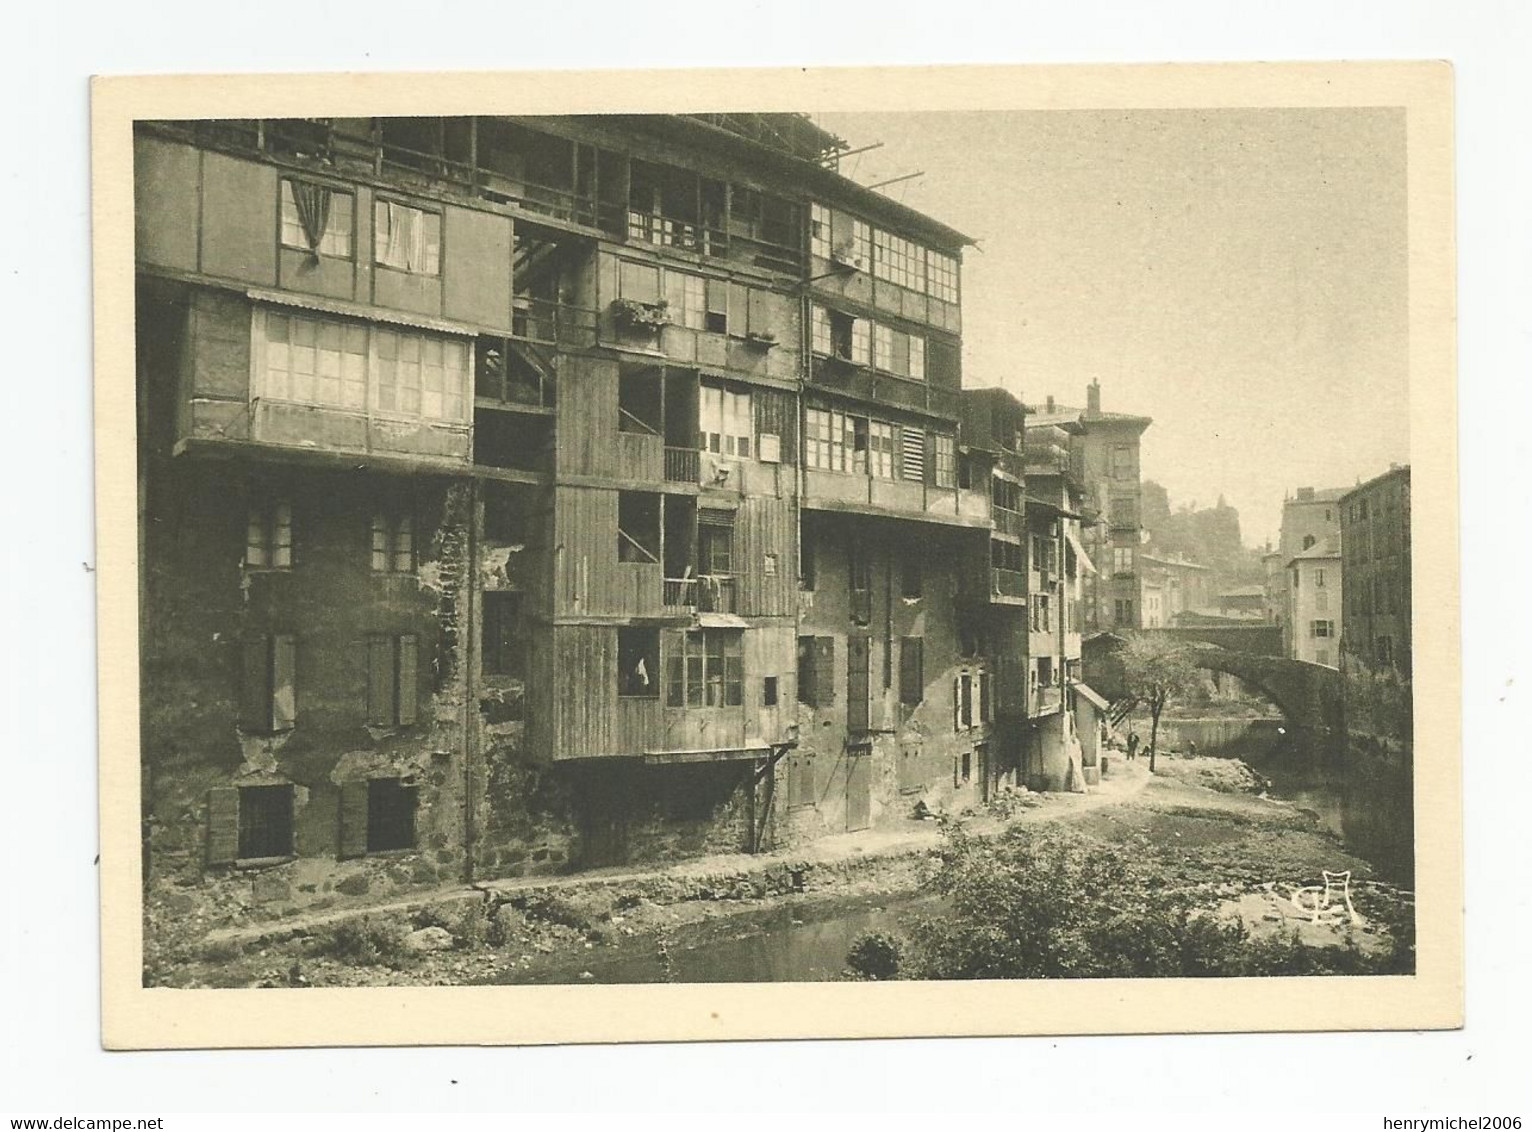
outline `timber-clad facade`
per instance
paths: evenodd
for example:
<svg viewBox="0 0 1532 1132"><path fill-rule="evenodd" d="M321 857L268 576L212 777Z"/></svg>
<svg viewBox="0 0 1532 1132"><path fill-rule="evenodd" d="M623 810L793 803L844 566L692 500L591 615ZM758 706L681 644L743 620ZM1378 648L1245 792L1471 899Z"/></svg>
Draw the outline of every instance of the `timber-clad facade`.
<svg viewBox="0 0 1532 1132"><path fill-rule="evenodd" d="M151 879L214 885L257 910L277 911L438 882L762 849L907 818L917 801L950 806L1024 777L1028 720L1057 706L1027 660L1029 640L1055 635L1058 685L1078 652L1077 591L1056 594L1057 621L1028 615L1036 587L1078 584L1051 563L1076 562L1064 484L1032 522L1024 516L1023 407L1010 393L961 391L961 234L838 175L840 142L796 114L663 117L372 119L140 123L135 140L146 862Z"/></svg>

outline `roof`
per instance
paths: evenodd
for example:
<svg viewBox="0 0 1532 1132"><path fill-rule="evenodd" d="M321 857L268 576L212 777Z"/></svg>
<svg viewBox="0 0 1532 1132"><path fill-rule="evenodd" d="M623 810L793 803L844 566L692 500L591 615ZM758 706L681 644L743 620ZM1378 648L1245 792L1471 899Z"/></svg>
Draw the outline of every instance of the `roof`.
<svg viewBox="0 0 1532 1132"><path fill-rule="evenodd" d="M1081 515L1065 508L1056 503L1029 495L1023 495L1024 505L1029 509L1034 507L1044 511L1054 512L1063 517L1073 519L1080 519Z"/></svg>
<svg viewBox="0 0 1532 1132"><path fill-rule="evenodd" d="M1166 566L1205 571L1210 571L1211 567L1186 560L1155 555L1141 552L1139 556L1140 560Z"/></svg>
<svg viewBox="0 0 1532 1132"><path fill-rule="evenodd" d="M1254 597L1265 598L1265 587L1261 585L1246 585L1232 588L1219 593L1219 598L1241 598Z"/></svg>
<svg viewBox="0 0 1532 1132"><path fill-rule="evenodd" d="M1083 681L1075 680L1073 686L1077 694L1083 697L1100 711L1108 711L1110 706L1108 701Z"/></svg>
<svg viewBox="0 0 1532 1132"><path fill-rule="evenodd" d="M1392 467L1387 471L1348 490L1339 498L1343 500L1349 496L1361 493L1391 478L1409 479L1411 468L1409 464Z"/></svg>
<svg viewBox="0 0 1532 1132"><path fill-rule="evenodd" d="M1289 563L1305 560L1320 560L1337 559L1341 557L1339 549L1334 538L1328 537L1313 546L1299 552L1289 559Z"/></svg>

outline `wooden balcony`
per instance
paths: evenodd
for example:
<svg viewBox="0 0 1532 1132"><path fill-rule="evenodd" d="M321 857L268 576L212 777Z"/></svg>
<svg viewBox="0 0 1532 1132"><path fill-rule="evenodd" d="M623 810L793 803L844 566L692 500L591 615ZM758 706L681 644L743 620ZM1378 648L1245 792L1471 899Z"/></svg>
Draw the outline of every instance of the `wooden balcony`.
<svg viewBox="0 0 1532 1132"><path fill-rule="evenodd" d="M991 600L995 602L1021 604L1025 602L1027 590L1025 574L1021 571L992 567Z"/></svg>
<svg viewBox="0 0 1532 1132"><path fill-rule="evenodd" d="M700 454L697 449L666 446L663 455L663 477L665 481L675 483L698 484L700 475Z"/></svg>

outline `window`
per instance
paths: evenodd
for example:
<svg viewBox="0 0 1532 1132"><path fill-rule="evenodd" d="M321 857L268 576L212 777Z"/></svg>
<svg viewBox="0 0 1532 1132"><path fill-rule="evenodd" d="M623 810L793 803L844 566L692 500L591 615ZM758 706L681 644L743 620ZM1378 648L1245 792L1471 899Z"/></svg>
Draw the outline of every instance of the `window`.
<svg viewBox="0 0 1532 1132"><path fill-rule="evenodd" d="M366 849L369 853L412 849L415 845L415 822L419 789L399 778L377 778L365 783L367 796Z"/></svg>
<svg viewBox="0 0 1532 1132"><path fill-rule="evenodd" d="M290 784L242 787L238 789L238 859L253 860L291 856L293 849L293 788Z"/></svg>
<svg viewBox="0 0 1532 1132"><path fill-rule="evenodd" d="M954 438L950 435L932 434L933 479L936 486L950 488L955 487L957 483L955 448Z"/></svg>
<svg viewBox="0 0 1532 1132"><path fill-rule="evenodd" d="M933 297L945 302L958 303L958 265L956 257L933 251L927 251L927 291Z"/></svg>
<svg viewBox="0 0 1532 1132"><path fill-rule="evenodd" d="M1029 602L1031 613L1031 628L1033 632L1051 632L1051 595L1038 593L1032 596Z"/></svg>
<svg viewBox="0 0 1532 1132"><path fill-rule="evenodd" d="M1115 622L1118 626L1131 626L1133 621L1133 603L1131 599L1116 599L1114 612Z"/></svg>
<svg viewBox="0 0 1532 1132"><path fill-rule="evenodd" d="M1311 636L1315 638L1328 638L1333 636L1333 621L1327 620L1314 620L1311 625Z"/></svg>
<svg viewBox="0 0 1532 1132"><path fill-rule="evenodd" d="M848 572L852 621L862 625L869 624L871 615L871 568L868 556L863 549L853 542L849 547Z"/></svg>
<svg viewBox="0 0 1532 1132"><path fill-rule="evenodd" d="M779 702L779 677L774 675L763 677L762 700L762 706L768 708L777 706Z"/></svg>
<svg viewBox="0 0 1532 1132"><path fill-rule="evenodd" d="M660 547L660 495L654 493L622 491L618 493L617 561L624 563L658 563Z"/></svg>
<svg viewBox="0 0 1532 1132"><path fill-rule="evenodd" d="M750 393L736 392L705 385L700 390L699 449L710 453L747 458L752 456L753 420Z"/></svg>
<svg viewBox="0 0 1532 1132"><path fill-rule="evenodd" d="M380 727L410 726L417 721L417 683L418 643L415 634L405 634L396 636L375 636L368 640L368 724Z"/></svg>
<svg viewBox="0 0 1532 1132"><path fill-rule="evenodd" d="M844 412L815 409L807 409L805 416L806 433L805 440L806 463L809 467L830 471L843 472L847 470L847 435L851 430Z"/></svg>
<svg viewBox="0 0 1532 1132"><path fill-rule="evenodd" d="M263 396L270 399L356 410L365 409L368 360L368 329L364 324L323 320L269 311L265 315Z"/></svg>
<svg viewBox="0 0 1532 1132"><path fill-rule="evenodd" d="M892 327L879 323L872 323L873 332L872 363L876 368L893 371L894 367L893 357L895 332Z"/></svg>
<svg viewBox="0 0 1532 1132"><path fill-rule="evenodd" d="M289 569L292 565L292 509L288 502L281 500L251 507L248 514L245 565L250 568L275 569Z"/></svg>
<svg viewBox="0 0 1532 1132"><path fill-rule="evenodd" d="M825 308L816 304L811 307L812 349L814 353L824 355L836 354L830 312Z"/></svg>
<svg viewBox="0 0 1532 1132"><path fill-rule="evenodd" d="M1323 569L1316 569L1314 572L1314 583L1315 587L1320 588L1324 587L1325 583L1325 573Z"/></svg>
<svg viewBox="0 0 1532 1132"><path fill-rule="evenodd" d="M924 380L925 376L925 339L917 335L911 335L908 340L909 356L909 364L906 373L912 378Z"/></svg>
<svg viewBox="0 0 1532 1132"><path fill-rule="evenodd" d="M1314 535L1305 535L1302 541L1302 545L1301 549L1306 550L1311 548L1315 545L1316 539Z"/></svg>
<svg viewBox="0 0 1532 1132"><path fill-rule="evenodd" d="M1132 575L1134 568L1134 550L1130 547L1113 547L1113 573L1121 575Z"/></svg>
<svg viewBox="0 0 1532 1132"><path fill-rule="evenodd" d="M1125 530L1137 529L1139 525L1138 502L1134 496L1119 496L1113 498L1111 502L1111 524L1113 528Z"/></svg>
<svg viewBox="0 0 1532 1132"><path fill-rule="evenodd" d="M376 200L374 211L375 235L375 261L378 265L414 274L434 276L439 275L440 233L441 218L439 214L389 201Z"/></svg>
<svg viewBox="0 0 1532 1132"><path fill-rule="evenodd" d="M818 203L810 203L810 238L811 252L814 256L826 259L830 258L832 245L830 209Z"/></svg>
<svg viewBox="0 0 1532 1132"><path fill-rule="evenodd" d="M486 591L482 594L481 613L481 633L482 672L487 675L523 678L525 674L525 659L526 653L521 625L522 594L516 592L498 591Z"/></svg>
<svg viewBox="0 0 1532 1132"><path fill-rule="evenodd" d="M777 555L773 553L765 553L763 556L763 576L768 577L776 577L778 573L779 560Z"/></svg>
<svg viewBox="0 0 1532 1132"><path fill-rule="evenodd" d="M665 273L666 300L670 316L677 326L699 330L707 328L706 280L698 275L667 269Z"/></svg>
<svg viewBox="0 0 1532 1132"><path fill-rule="evenodd" d="M875 277L920 292L925 289L925 250L913 242L878 228L873 233L873 269Z"/></svg>
<svg viewBox="0 0 1532 1132"><path fill-rule="evenodd" d="M1112 479L1130 479L1135 478L1135 469L1134 450L1131 445L1118 445L1113 447L1112 454Z"/></svg>
<svg viewBox="0 0 1532 1132"><path fill-rule="evenodd" d="M699 630L677 635L677 651L667 658L666 702L669 707L737 707L743 704L743 671L742 632L738 630Z"/></svg>
<svg viewBox="0 0 1532 1132"><path fill-rule="evenodd" d="M907 637L900 639L900 703L906 706L917 706L923 699L924 682L923 671L923 639L919 637Z"/></svg>
<svg viewBox="0 0 1532 1132"><path fill-rule="evenodd" d="M887 422L871 421L869 425L869 455L868 464L870 475L875 478L886 479L894 479L894 433L893 426Z"/></svg>
<svg viewBox="0 0 1532 1132"><path fill-rule="evenodd" d="M413 519L409 513L390 515L380 513L373 516L371 528L371 571L382 573L411 573L415 570Z"/></svg>
<svg viewBox="0 0 1532 1132"><path fill-rule="evenodd" d="M618 694L623 697L650 698L659 699L659 630L654 628L619 627L618 632Z"/></svg>
<svg viewBox="0 0 1532 1132"><path fill-rule="evenodd" d="M854 363L861 365L871 365L871 350L872 324L869 320L861 318L850 319L849 359Z"/></svg>
<svg viewBox="0 0 1532 1132"><path fill-rule="evenodd" d="M466 394L469 376L467 344L461 340L399 332L378 328L373 331L377 355L376 407L379 411L451 422L467 421Z"/></svg>
<svg viewBox="0 0 1532 1132"><path fill-rule="evenodd" d="M902 567L902 574L901 593L904 598L911 599L917 599L923 596L923 582L921 561L912 555L904 560Z"/></svg>
<svg viewBox="0 0 1532 1132"><path fill-rule="evenodd" d="M294 729L296 717L296 649L294 636L285 634L251 636L244 641L242 651L241 727L251 733L275 733Z"/></svg>
<svg viewBox="0 0 1532 1132"><path fill-rule="evenodd" d="M259 334L259 395L268 399L358 411L367 408L369 380L372 385L372 407L382 413L463 423L468 421L469 349L464 339L332 320L306 317L275 310L258 311L265 327Z"/></svg>
<svg viewBox="0 0 1532 1132"><path fill-rule="evenodd" d="M973 684L972 675L963 672L958 681L957 712L959 729L972 728L974 718L973 711Z"/></svg>
<svg viewBox="0 0 1532 1132"><path fill-rule="evenodd" d="M698 573L703 576L724 576L732 574L733 526L734 512L711 509L704 509L700 512L697 532L698 542Z"/></svg>
<svg viewBox="0 0 1532 1132"><path fill-rule="evenodd" d="M318 255L350 259L353 253L354 197L351 193L335 190L314 183L284 179L282 183L281 222L281 241L283 246L312 252Z"/></svg>

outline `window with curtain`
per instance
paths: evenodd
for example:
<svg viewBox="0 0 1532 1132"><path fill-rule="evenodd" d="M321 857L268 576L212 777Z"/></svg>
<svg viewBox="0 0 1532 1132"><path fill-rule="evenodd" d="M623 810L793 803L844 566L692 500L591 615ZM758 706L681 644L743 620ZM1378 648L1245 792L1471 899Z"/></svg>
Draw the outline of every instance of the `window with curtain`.
<svg viewBox="0 0 1532 1132"><path fill-rule="evenodd" d="M283 178L281 208L281 239L283 246L310 252L317 255L348 259L353 255L354 197L351 193L308 182Z"/></svg>
<svg viewBox="0 0 1532 1132"><path fill-rule="evenodd" d="M440 214L389 201L377 200L374 209L375 261L378 265L410 273L431 276L440 275Z"/></svg>

